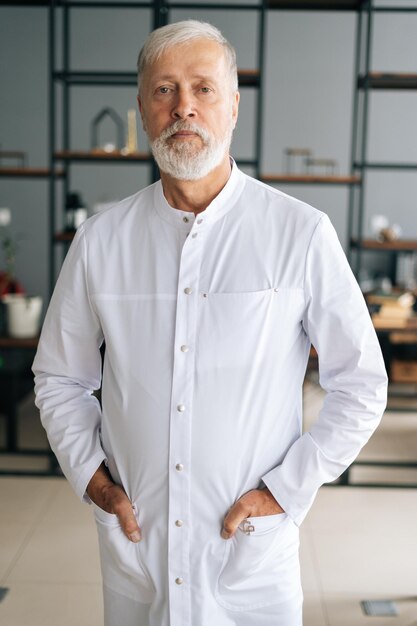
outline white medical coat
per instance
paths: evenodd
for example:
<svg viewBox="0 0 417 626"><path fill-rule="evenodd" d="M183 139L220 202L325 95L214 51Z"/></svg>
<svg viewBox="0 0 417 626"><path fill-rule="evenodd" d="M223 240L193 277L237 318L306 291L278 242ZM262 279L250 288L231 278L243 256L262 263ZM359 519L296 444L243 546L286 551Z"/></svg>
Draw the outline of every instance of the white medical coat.
<svg viewBox="0 0 417 626"><path fill-rule="evenodd" d="M115 481L123 485L136 510L144 538L138 545L127 541L115 516L94 507L99 534L107 621L108 626L289 626L299 624L300 585L298 563L298 529L322 483L335 479L351 463L378 424L386 402L386 376L379 345L362 296L327 215L245 175L234 165L228 183L205 211L197 215L172 208L165 199L160 181L90 219L79 229L65 261L45 321L34 365L37 401L50 442L64 472L81 499L96 468L105 460ZM223 517L237 498L264 482L287 513L251 520L256 530L248 536L241 529L227 542L220 537ZM319 353L321 386L327 391L324 407L310 431L302 435L302 387L311 341ZM102 384L102 409L91 392ZM103 373L99 348L104 340L106 345Z"/></svg>

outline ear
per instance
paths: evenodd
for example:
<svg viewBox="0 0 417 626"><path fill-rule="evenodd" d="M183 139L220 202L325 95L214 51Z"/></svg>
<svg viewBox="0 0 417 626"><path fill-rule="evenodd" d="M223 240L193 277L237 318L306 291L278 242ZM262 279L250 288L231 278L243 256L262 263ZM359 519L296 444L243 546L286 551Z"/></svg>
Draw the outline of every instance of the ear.
<svg viewBox="0 0 417 626"><path fill-rule="evenodd" d="M144 115L143 103L140 95L138 95L137 98L138 106L141 117L143 130L146 132L146 127Z"/></svg>
<svg viewBox="0 0 417 626"><path fill-rule="evenodd" d="M234 128L235 128L237 122L238 116L240 97L240 93L241 92L237 91L233 93L232 98L232 119L234 123L233 129Z"/></svg>

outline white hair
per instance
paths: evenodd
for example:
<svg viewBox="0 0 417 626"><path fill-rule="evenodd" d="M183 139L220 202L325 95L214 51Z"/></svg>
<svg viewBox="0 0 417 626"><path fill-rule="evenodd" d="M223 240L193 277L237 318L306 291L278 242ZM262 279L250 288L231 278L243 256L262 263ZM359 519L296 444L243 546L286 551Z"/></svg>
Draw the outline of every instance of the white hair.
<svg viewBox="0 0 417 626"><path fill-rule="evenodd" d="M145 68L150 64L159 59L162 54L169 48L176 45L188 43L191 39L206 39L214 41L220 44L223 48L226 61L229 67L231 86L231 91L237 91L238 85L236 53L233 47L216 27L206 22L199 21L190 19L166 25L155 30L148 36L139 54L137 65L138 71L138 81L139 87Z"/></svg>

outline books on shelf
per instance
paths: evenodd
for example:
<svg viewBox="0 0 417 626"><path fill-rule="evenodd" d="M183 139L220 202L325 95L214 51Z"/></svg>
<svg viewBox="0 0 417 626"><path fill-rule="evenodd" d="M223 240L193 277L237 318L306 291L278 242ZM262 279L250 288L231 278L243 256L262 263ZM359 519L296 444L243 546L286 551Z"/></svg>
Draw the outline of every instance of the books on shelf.
<svg viewBox="0 0 417 626"><path fill-rule="evenodd" d="M405 290L393 290L389 292L379 291L374 291L367 294L366 299L369 304L374 304L384 306L390 306L395 308L399 307L406 308L412 308L415 301L415 298L412 292Z"/></svg>
<svg viewBox="0 0 417 626"><path fill-rule="evenodd" d="M365 296L371 312L374 325L376 329L391 328L402 328L407 326L413 314L413 307L415 300L413 293L403 290L393 290L389 293L380 291L371 292Z"/></svg>
<svg viewBox="0 0 417 626"><path fill-rule="evenodd" d="M376 314L372 316L372 321L374 325L375 329L399 329L408 327L408 318L398 318L382 317L378 315L380 314Z"/></svg>

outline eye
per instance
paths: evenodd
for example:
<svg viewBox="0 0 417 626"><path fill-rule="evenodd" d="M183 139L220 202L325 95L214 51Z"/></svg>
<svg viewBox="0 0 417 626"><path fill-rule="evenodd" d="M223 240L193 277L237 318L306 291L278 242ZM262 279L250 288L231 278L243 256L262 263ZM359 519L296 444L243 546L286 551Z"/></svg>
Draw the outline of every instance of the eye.
<svg viewBox="0 0 417 626"><path fill-rule="evenodd" d="M203 93L210 93L211 91L212 90L208 87L204 86L200 88L200 91Z"/></svg>
<svg viewBox="0 0 417 626"><path fill-rule="evenodd" d="M162 94L166 94L170 92L170 88L165 86L162 86L157 89L158 94L159 93Z"/></svg>

